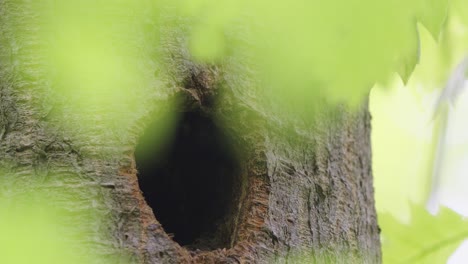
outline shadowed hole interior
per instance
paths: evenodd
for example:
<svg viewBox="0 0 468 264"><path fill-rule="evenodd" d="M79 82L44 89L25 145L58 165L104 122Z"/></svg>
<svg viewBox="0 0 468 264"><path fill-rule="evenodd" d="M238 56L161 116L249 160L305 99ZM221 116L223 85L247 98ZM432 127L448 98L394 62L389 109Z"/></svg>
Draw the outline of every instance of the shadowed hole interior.
<svg viewBox="0 0 468 264"><path fill-rule="evenodd" d="M163 148L149 144L152 140L157 122L148 127L136 148L135 155L138 171L139 184L147 203L151 206L156 217L167 233L173 234L173 239L181 245L189 248L210 249L228 247L231 239L235 205L238 201L240 184L240 165L233 150L231 142L210 116L198 111L182 113L173 131L166 141Z"/></svg>

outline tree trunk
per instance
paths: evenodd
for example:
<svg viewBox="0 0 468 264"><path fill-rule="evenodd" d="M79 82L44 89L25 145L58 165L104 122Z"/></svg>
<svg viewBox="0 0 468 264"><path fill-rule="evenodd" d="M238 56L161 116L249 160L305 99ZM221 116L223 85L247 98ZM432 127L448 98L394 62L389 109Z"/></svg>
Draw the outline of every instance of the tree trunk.
<svg viewBox="0 0 468 264"><path fill-rule="evenodd" d="M370 136L370 116L366 105L354 112L342 106L322 104L315 108L313 120L293 110L278 109L258 92L249 90L242 86L241 76L224 74L221 67L202 65L190 61L181 39L163 42L162 47L167 50L168 78L153 76L155 85L138 90L130 99L141 103L129 111L124 105L126 100L101 104L81 104L54 89L54 84L45 68L46 60L38 50L47 45L37 32L42 29L31 1L0 0L0 167L4 175L1 184L14 193L8 196L0 191L0 196L13 200L30 191L43 191L58 210L71 212L70 217L63 219L63 226L78 226L87 235L81 242L95 256L94 263L101 263L113 255L117 263L378 263L381 259L379 236L373 194ZM167 117L172 112L180 114L164 147L149 144L159 121ZM154 60L135 53L149 75L156 71ZM167 102L176 97L179 102L174 108L153 107ZM164 82L174 88L163 90L157 86ZM84 92L76 96L93 96Z"/></svg>

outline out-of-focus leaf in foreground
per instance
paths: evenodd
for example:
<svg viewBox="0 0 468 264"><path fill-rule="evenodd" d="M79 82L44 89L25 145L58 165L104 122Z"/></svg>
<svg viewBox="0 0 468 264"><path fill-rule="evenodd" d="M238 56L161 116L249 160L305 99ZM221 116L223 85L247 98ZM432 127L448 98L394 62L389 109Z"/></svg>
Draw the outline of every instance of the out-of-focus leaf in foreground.
<svg viewBox="0 0 468 264"><path fill-rule="evenodd" d="M250 54L251 63L256 66L265 87L270 90L284 102L301 102L306 109L315 98L325 96L332 101L344 101L352 104L359 102L376 82L386 83L393 72L397 72L406 80L418 61L419 45L416 20L425 25L436 38L439 34L446 14L447 0L381 1L363 0L341 1L268 1L264 0L246 1L215 1L209 0L187 1L181 0L177 2L185 14L190 14L196 17L193 27L193 35L190 41L194 56L202 60L213 60L221 57L236 54L240 49ZM240 32L236 37L227 36L226 32L236 32L236 28ZM241 41L232 41L233 38Z"/></svg>
<svg viewBox="0 0 468 264"><path fill-rule="evenodd" d="M61 228L56 222L56 213L52 210L46 208L43 203L38 204L31 201L28 206L7 206L4 204L0 204L0 263L17 264L28 264L33 263L38 264L61 263L77 264L85 262L86 257L78 255L64 237Z"/></svg>
<svg viewBox="0 0 468 264"><path fill-rule="evenodd" d="M129 256L106 241L110 241L112 235L108 232L109 210L103 204L102 196L90 185L83 185L77 184L77 179L67 174L50 172L48 173L24 174L20 176L0 169L0 264L46 264L65 263L69 264L98 263L106 264L129 263ZM6 163L6 167L13 168Z"/></svg>
<svg viewBox="0 0 468 264"><path fill-rule="evenodd" d="M168 111L172 109L171 100L164 100L168 95L168 89L161 77L165 72L161 67L159 35L160 31L158 2L149 1L135 2L125 0L113 1L64 1L50 1L44 0L30 1L12 0L2 6L1 24L8 34L0 34L1 45L8 48L5 57L0 55L0 59L6 69L14 69L15 89L24 93L37 95L37 111L44 111L44 116L56 122L60 130L65 129L69 137L86 142L91 140L110 147L117 141L122 142L127 140L128 128L134 126L137 118L148 116L148 112ZM171 124L160 123L162 130ZM94 151L104 152L104 148L99 148ZM85 138L93 134L93 139Z"/></svg>
<svg viewBox="0 0 468 264"><path fill-rule="evenodd" d="M388 214L383 214L379 215L379 225L382 231L382 239L383 263L425 263L429 264L438 263L446 263L447 259L468 235L468 222L464 221L459 215L454 212L447 209L441 211L439 215L435 217L431 215L420 205L411 205L412 221L408 224L403 224L392 216Z"/></svg>

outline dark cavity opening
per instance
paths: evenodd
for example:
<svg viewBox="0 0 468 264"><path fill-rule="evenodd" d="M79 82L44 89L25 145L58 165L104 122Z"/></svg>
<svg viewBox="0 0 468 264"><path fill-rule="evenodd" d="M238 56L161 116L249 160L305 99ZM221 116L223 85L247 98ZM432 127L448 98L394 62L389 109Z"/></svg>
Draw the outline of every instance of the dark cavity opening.
<svg viewBox="0 0 468 264"><path fill-rule="evenodd" d="M164 148L149 145L159 122L149 126L136 148L135 156L138 170L139 185L147 202L152 208L155 216L162 225L166 232L173 235L173 239L181 245L193 249L210 249L228 247L232 236L234 219L240 192L240 165L232 148L232 144L226 135L209 115L197 110L189 112L182 112L175 129L168 138Z"/></svg>

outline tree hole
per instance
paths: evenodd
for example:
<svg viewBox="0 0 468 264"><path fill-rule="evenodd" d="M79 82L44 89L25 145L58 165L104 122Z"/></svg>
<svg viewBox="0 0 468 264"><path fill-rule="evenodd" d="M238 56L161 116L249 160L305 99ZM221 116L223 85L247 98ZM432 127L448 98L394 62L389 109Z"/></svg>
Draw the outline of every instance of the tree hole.
<svg viewBox="0 0 468 264"><path fill-rule="evenodd" d="M175 129L168 138L164 148L148 145L154 135L155 129L151 126L156 126L158 122L148 127L136 148L135 155L137 165L139 184L148 205L152 207L155 216L168 234L173 236L174 241L191 249L210 249L227 247L231 242L235 212L241 191L241 167L229 138L210 116L199 110L182 113L176 125Z"/></svg>

